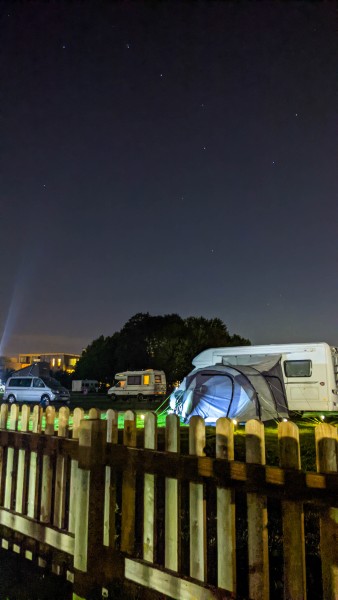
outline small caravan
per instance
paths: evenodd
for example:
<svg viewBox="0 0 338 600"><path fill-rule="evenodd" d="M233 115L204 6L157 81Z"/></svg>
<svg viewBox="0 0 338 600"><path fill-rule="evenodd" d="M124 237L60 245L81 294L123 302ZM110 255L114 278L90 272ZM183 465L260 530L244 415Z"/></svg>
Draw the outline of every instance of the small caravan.
<svg viewBox="0 0 338 600"><path fill-rule="evenodd" d="M166 377L164 372L159 370L147 369L148 370L132 371L128 371L116 374L114 378L115 382L113 386L108 391L108 395L112 400L121 399L126 399L134 397L141 401L146 398L149 399L164 396L166 393Z"/></svg>
<svg viewBox="0 0 338 600"><path fill-rule="evenodd" d="M289 411L300 412L329 412L338 411L337 383L338 373L338 349L325 343L290 344L213 348L203 351L192 361L195 368L185 379L178 390L171 397L171 408L186 420L195 415L202 415L208 422L213 422L221 416L227 416L245 421L254 417L264 420L271 418L288 416Z"/></svg>
<svg viewBox="0 0 338 600"><path fill-rule="evenodd" d="M85 394L90 393L97 393L99 389L99 382L96 380L90 380L84 379L86 380L73 380L72 383L72 392L80 392Z"/></svg>

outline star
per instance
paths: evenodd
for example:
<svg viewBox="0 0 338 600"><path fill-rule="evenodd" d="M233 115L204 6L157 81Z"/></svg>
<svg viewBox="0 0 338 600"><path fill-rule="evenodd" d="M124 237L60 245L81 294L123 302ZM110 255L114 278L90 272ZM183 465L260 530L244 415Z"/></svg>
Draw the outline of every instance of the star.
<svg viewBox="0 0 338 600"><path fill-rule="evenodd" d="M129 49L130 49L130 44L128 43L126 43L126 48Z"/></svg>

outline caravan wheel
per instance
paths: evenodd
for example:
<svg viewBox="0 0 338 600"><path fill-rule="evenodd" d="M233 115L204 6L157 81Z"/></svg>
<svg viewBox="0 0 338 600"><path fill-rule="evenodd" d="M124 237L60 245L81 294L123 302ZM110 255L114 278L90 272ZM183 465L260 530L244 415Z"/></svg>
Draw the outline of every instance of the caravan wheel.
<svg viewBox="0 0 338 600"><path fill-rule="evenodd" d="M142 394L138 394L137 397L138 401L142 401L143 399L143 395Z"/></svg>

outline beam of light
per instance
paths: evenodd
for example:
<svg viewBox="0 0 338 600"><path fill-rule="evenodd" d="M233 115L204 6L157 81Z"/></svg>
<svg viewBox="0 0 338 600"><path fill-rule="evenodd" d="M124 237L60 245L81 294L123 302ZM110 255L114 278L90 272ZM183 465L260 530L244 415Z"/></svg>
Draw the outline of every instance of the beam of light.
<svg viewBox="0 0 338 600"><path fill-rule="evenodd" d="M31 287L33 279L33 275L36 270L37 261L36 261L35 253L31 254L29 260L22 258L21 262L16 275L13 290L4 324L3 331L0 341L0 356L4 355L11 340L15 334L17 325L19 318L23 312L24 306L27 299L28 292Z"/></svg>

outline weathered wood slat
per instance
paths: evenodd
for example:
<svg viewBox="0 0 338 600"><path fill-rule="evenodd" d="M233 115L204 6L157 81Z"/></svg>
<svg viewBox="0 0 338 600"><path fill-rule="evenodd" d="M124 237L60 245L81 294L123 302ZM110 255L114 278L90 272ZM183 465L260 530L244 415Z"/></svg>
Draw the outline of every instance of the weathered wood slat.
<svg viewBox="0 0 338 600"><path fill-rule="evenodd" d="M5 489L6 476L5 474L6 462L6 450L2 444L0 447L0 503L2 506L3 502ZM8 414L8 404L1 404L0 413L0 430L6 430L7 426Z"/></svg>
<svg viewBox="0 0 338 600"><path fill-rule="evenodd" d="M269 569L268 546L267 513L267 499L265 495L254 493L247 493L247 500L248 528L248 548L249 570L249 595L252 600L268 600L269 596ZM264 424L255 420L251 420L246 423L245 431L246 433L246 459L247 463L265 464L265 447Z"/></svg>
<svg viewBox="0 0 338 600"><path fill-rule="evenodd" d="M15 509L17 513L22 513L26 503L26 487L27 479L26 456L26 450L20 448L18 452L17 480L16 485ZM21 431L27 432L29 427L30 409L27 405L23 405L21 409Z"/></svg>
<svg viewBox="0 0 338 600"><path fill-rule="evenodd" d="M179 524L180 520L179 509L179 483L176 478L165 478L165 567L173 571L178 571L180 562L180 545ZM167 416L166 421L166 433L165 448L171 458L173 453L179 453L180 449L180 421L177 415L172 414Z"/></svg>
<svg viewBox="0 0 338 600"><path fill-rule="evenodd" d="M298 501L282 501L283 538L284 556L284 597L293 600L306 599L305 544L303 503ZM285 468L298 470L301 468L299 438L299 431L296 425L291 422L281 422L278 426L278 435L280 459L281 466Z"/></svg>
<svg viewBox="0 0 338 600"><path fill-rule="evenodd" d="M328 507L322 512L320 519L320 548L322 569L323 591L323 597L327 600L337 600L338 596L338 508ZM337 473L338 467L338 429L328 424L321 424L315 428L316 458L317 471L328 473Z"/></svg>
<svg viewBox="0 0 338 600"><path fill-rule="evenodd" d="M217 575L218 586L234 593L236 592L236 543L235 520L235 499L234 490L217 487L216 495L217 501ZM234 460L234 426L232 420L225 418L219 418L216 424L216 458L222 459L230 461Z"/></svg>
<svg viewBox="0 0 338 600"><path fill-rule="evenodd" d="M77 507L76 506L77 490L78 478L77 474L78 466L78 460L74 459L71 460L70 481L70 487L69 510L69 517L68 528L70 532L75 533L75 527ZM74 409L73 417L72 440L79 440L80 425L81 421L84 417L84 410L78 407Z"/></svg>
<svg viewBox="0 0 338 600"><path fill-rule="evenodd" d="M122 513L121 536L121 550L129 554L133 553L135 542L135 511L136 489L136 473L133 465L123 471L122 492ZM125 412L124 422L123 443L130 448L136 448L136 415L134 411L129 410Z"/></svg>
<svg viewBox="0 0 338 600"><path fill-rule="evenodd" d="M105 546L114 547L116 531L115 522L116 500L116 474L110 466L105 466L105 489L104 512L104 538L103 542ZM112 409L108 409L106 416L107 420L107 443L116 445L118 441L118 412Z"/></svg>
<svg viewBox="0 0 338 600"><path fill-rule="evenodd" d="M189 482L189 512L190 534L190 576L204 582L206 575L206 503L204 496L203 484ZM193 416L190 421L189 432L189 455L204 456L205 440L205 424L202 418L197 416Z"/></svg>
<svg viewBox="0 0 338 600"><path fill-rule="evenodd" d="M16 473L14 472L15 468L15 452L14 448L10 447L7 450L6 480L5 487L4 503L4 507L9 509L13 507L14 496L15 492L15 487ZM11 406L9 427L12 431L16 431L18 426L19 409L18 405L14 404Z"/></svg>
<svg viewBox="0 0 338 600"><path fill-rule="evenodd" d="M67 466L66 456L58 453L56 460L55 486L54 495L54 502L53 525L56 527L61 528L65 528L65 500L66 488ZM58 414L58 437L66 438L68 436L69 428L69 414L70 412L68 407L61 407Z"/></svg>
<svg viewBox="0 0 338 600"><path fill-rule="evenodd" d="M74 536L70 534L62 532L31 519L25 516L14 513L0 507L0 525L3 525L30 538L32 538L44 544L47 544L56 549L71 555L74 555Z"/></svg>
<svg viewBox="0 0 338 600"><path fill-rule="evenodd" d="M52 490L53 468L52 461L50 455L44 454L42 458L42 479L41 492L40 515L40 521L47 523L51 523L51 508ZM55 408L49 405L46 409L46 417L45 436L53 436L55 431Z"/></svg>
<svg viewBox="0 0 338 600"><path fill-rule="evenodd" d="M222 598L224 599L234 597L224 591L218 594L216 590L207 589L207 587L203 587L197 583L181 578L162 570L143 564L139 561L126 558L125 563L125 577L130 580L138 584L152 589L158 592L162 595L167 596L176 600L213 600L216 598Z"/></svg>
<svg viewBox="0 0 338 600"><path fill-rule="evenodd" d="M155 475L146 473L144 476L144 496L143 511L144 515L143 522L143 559L150 562L155 562L155 546L156 542L155 531L155 498L156 494L155 489ZM150 412L145 415L144 426L144 447L153 450L157 448L157 414Z"/></svg>

